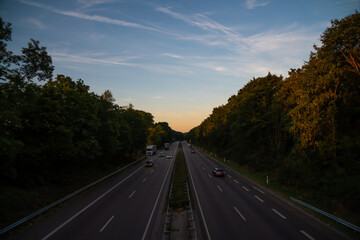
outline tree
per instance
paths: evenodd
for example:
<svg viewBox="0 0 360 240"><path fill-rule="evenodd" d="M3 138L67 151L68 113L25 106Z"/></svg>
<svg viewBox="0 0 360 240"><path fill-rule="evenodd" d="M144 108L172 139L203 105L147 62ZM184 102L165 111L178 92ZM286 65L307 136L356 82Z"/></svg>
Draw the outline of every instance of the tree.
<svg viewBox="0 0 360 240"><path fill-rule="evenodd" d="M7 42L12 40L11 35L12 31L11 27L11 23L7 23L3 21L1 17L0 18L0 78L1 82L6 80L6 76L12 72L10 68L11 65L16 63L16 59L13 54L12 52L7 50Z"/></svg>
<svg viewBox="0 0 360 240"><path fill-rule="evenodd" d="M52 79L52 75L54 68L52 65L52 61L51 57L47 53L45 47L39 47L39 41L32 39L28 44L28 48L23 48L22 51L21 61L22 63L20 70L21 75L29 81L37 77L39 81L50 80Z"/></svg>

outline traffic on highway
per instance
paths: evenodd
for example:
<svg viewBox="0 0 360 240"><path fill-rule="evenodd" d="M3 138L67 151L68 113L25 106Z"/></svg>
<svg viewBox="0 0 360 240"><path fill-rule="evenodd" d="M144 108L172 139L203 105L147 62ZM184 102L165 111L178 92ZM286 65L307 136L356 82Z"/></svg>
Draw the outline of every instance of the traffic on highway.
<svg viewBox="0 0 360 240"><path fill-rule="evenodd" d="M194 195L198 205L198 212L202 227L202 234L205 239L300 239L304 240L325 239L346 239L346 236L331 228L293 205L287 201L248 179L198 150L196 154L192 154L192 147L185 147L184 152L188 167L189 177Z"/></svg>
<svg viewBox="0 0 360 240"><path fill-rule="evenodd" d="M167 149L156 152L152 146L154 152L136 164L126 169L117 176L82 194L22 233L14 239L161 239L167 239L162 231L164 224L164 210L167 199L169 186L179 144L183 144L183 149L188 169L188 180L195 204L195 211L198 226L197 235L199 239L297 239L301 240L328 239L347 239L345 235L324 224L319 220L263 187L248 179L207 155L184 142L175 142Z"/></svg>
<svg viewBox="0 0 360 240"><path fill-rule="evenodd" d="M155 154L147 156L147 158L128 168L115 177L103 183L66 204L53 214L46 218L16 237L14 239L124 239L158 239L158 235L162 234L160 225L161 215L165 202L173 165L175 158L165 158ZM179 144L173 143L168 150L164 150L168 155L175 156Z"/></svg>

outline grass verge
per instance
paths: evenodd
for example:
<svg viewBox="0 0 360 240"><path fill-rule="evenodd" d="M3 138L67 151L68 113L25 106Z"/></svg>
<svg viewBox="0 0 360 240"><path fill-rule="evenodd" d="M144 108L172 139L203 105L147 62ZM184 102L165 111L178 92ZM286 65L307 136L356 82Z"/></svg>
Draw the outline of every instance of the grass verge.
<svg viewBox="0 0 360 240"><path fill-rule="evenodd" d="M184 208L189 204L188 199L188 198L185 192L185 188L184 188L187 181L187 175L185 158L182 147L182 144L179 144L179 146L175 161L174 173L173 178L173 194L170 200L169 199L169 204L174 210L178 209L179 210Z"/></svg>

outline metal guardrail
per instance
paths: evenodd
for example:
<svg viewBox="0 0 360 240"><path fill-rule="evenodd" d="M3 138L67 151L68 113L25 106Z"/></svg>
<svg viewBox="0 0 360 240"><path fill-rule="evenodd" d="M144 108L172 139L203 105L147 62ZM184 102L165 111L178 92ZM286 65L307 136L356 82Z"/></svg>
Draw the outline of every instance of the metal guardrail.
<svg viewBox="0 0 360 240"><path fill-rule="evenodd" d="M37 216L38 216L52 208L62 203L80 193L88 189L101 182L114 175L132 165L146 158L147 157L143 157L127 165L122 168L117 170L102 178L78 190L60 199L29 215L4 228L0 230L0 235L1 235L11 230L28 221Z"/></svg>
<svg viewBox="0 0 360 240"><path fill-rule="evenodd" d="M190 197L190 194L188 182L186 182L185 188L185 192L188 198L189 204L187 208L187 212L188 230L189 233L188 238L189 240L192 239L197 240L197 232L193 210Z"/></svg>
<svg viewBox="0 0 360 240"><path fill-rule="evenodd" d="M170 237L171 231L171 227L173 216L173 210L170 206L168 201L166 213L165 223L163 233L163 237L160 239L171 239ZM170 187L168 200L170 200L172 198L173 192L173 183L171 183Z"/></svg>
<svg viewBox="0 0 360 240"><path fill-rule="evenodd" d="M359 227L348 222L335 216L317 208L311 205L301 201L301 200L296 199L292 197L290 197L291 200L300 204L317 212L334 220L358 232L360 232L360 227Z"/></svg>

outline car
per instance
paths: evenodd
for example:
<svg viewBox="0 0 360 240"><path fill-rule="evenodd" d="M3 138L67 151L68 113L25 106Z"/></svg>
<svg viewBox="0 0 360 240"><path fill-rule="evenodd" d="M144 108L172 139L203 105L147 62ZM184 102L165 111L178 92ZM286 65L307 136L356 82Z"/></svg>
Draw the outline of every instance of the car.
<svg viewBox="0 0 360 240"><path fill-rule="evenodd" d="M195 153L195 150L193 149L191 149L191 153Z"/></svg>
<svg viewBox="0 0 360 240"><path fill-rule="evenodd" d="M153 162L150 160L148 161L146 161L145 164L146 167L152 167L153 166Z"/></svg>
<svg viewBox="0 0 360 240"><path fill-rule="evenodd" d="M160 152L159 157L164 157L164 153L162 152Z"/></svg>
<svg viewBox="0 0 360 240"><path fill-rule="evenodd" d="M167 159L172 159L172 155L168 154L170 155L167 155Z"/></svg>
<svg viewBox="0 0 360 240"><path fill-rule="evenodd" d="M212 174L215 176L225 176L224 171L222 168L215 167L212 171Z"/></svg>

